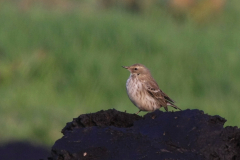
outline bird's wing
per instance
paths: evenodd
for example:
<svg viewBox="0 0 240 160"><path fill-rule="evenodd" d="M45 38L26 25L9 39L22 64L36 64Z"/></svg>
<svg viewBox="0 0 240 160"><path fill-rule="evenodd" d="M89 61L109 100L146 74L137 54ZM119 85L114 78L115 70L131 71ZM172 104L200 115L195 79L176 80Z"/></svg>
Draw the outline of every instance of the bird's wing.
<svg viewBox="0 0 240 160"><path fill-rule="evenodd" d="M168 107L167 106L169 105L176 109L182 110L180 108L175 105L174 106L174 101L161 90L159 88L157 84L153 78L151 80L147 81L146 80L143 82L144 86L149 94L154 98L158 100L159 104L164 107L166 111L168 111Z"/></svg>
<svg viewBox="0 0 240 160"><path fill-rule="evenodd" d="M174 104L174 101L160 89L159 88L159 87L155 81L156 80L152 80L150 81L146 81L144 82L145 86L146 90L147 88L148 93L152 95L155 98L161 100L166 103L166 101L172 104L173 102Z"/></svg>

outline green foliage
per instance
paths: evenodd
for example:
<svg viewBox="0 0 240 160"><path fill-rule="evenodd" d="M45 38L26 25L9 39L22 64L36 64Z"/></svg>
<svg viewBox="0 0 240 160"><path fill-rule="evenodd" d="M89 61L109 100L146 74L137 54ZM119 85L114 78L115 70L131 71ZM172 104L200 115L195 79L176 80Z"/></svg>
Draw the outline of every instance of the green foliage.
<svg viewBox="0 0 240 160"><path fill-rule="evenodd" d="M131 113L137 112L137 108L128 99L125 88L126 81L129 76L129 72L121 68L122 65L131 65L135 63L142 63L148 67L162 90L175 100L181 109L199 109L211 115L220 115L228 120L227 125L239 125L240 118L238 114L240 110L239 106L240 86L240 56L239 52L240 32L239 27L240 23L238 19L240 10L238 1L234 0L227 5L225 13L208 24L200 25L190 20L180 23L176 21L166 13L161 11L137 15L117 10L101 11L85 10L61 11L57 10L51 11L41 8L34 8L27 11L23 11L9 5L0 9L0 111L1 141L13 139L26 139L51 145L57 139L61 137L61 129L77 115L113 108Z"/></svg>

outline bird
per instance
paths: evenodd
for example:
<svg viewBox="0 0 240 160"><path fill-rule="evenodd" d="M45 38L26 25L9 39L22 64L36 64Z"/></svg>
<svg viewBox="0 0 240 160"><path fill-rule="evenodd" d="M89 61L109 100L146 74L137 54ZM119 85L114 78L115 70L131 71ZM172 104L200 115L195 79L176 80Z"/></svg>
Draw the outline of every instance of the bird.
<svg viewBox="0 0 240 160"><path fill-rule="evenodd" d="M161 108L162 106L167 112L168 110L168 106L181 110L180 108L175 105L175 101L173 100L166 94L160 89L157 83L152 76L150 70L142 64L137 63L139 64L134 64L130 66L121 66L124 68L130 71L130 75L126 83L126 88L128 96L131 101L139 110L136 114L137 114L142 111L154 111Z"/></svg>

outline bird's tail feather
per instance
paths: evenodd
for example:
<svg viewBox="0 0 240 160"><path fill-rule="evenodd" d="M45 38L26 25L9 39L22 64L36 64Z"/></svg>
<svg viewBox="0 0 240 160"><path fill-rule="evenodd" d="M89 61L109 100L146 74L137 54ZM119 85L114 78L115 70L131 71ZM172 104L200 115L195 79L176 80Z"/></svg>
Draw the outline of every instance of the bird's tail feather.
<svg viewBox="0 0 240 160"><path fill-rule="evenodd" d="M172 106L173 108L178 109L181 111L181 109L172 103L167 103L168 106Z"/></svg>

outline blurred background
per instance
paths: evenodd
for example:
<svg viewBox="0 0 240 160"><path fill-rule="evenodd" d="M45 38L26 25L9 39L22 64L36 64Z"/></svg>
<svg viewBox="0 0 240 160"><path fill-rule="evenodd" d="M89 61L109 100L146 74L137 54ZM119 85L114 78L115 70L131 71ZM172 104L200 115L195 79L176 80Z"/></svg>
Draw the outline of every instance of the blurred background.
<svg viewBox="0 0 240 160"><path fill-rule="evenodd" d="M153 76L158 83L161 89L171 97L181 109L199 109L210 115L219 115L227 119L226 125L239 126L240 122L240 53L239 49L240 43L240 1L236 0L227 1L223 0L41 0L10 0L6 1L0 0L0 127L0 143L5 144L11 141L26 141L51 147L57 139L62 138L61 129L74 118L82 114L91 113L112 108L130 113L135 113L139 110L131 103L127 96L125 87L126 81L129 76L129 72L121 67L139 63L146 65L151 71ZM143 111L140 115L147 114Z"/></svg>

